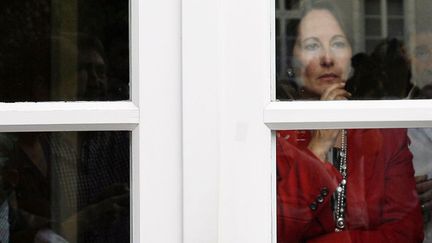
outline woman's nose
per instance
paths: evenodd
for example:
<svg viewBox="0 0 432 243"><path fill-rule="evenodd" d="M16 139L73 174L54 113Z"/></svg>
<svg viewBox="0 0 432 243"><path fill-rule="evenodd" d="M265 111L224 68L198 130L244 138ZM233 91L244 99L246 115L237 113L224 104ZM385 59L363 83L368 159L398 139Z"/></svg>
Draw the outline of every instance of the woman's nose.
<svg viewBox="0 0 432 243"><path fill-rule="evenodd" d="M323 50L320 57L320 65L324 67L330 67L334 65L334 58L332 53L328 50Z"/></svg>

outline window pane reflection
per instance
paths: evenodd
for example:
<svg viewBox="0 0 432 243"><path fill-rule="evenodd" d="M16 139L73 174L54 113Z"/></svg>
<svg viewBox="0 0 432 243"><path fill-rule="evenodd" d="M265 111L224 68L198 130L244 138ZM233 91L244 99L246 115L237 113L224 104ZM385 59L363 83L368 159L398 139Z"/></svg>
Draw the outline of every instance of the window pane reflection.
<svg viewBox="0 0 432 243"><path fill-rule="evenodd" d="M412 128L410 129L353 129L276 131L277 185L277 222L278 242L379 242L388 237L397 242L429 242L432 238L430 213L432 209L432 158L431 154L432 140L432 128Z"/></svg>
<svg viewBox="0 0 432 243"><path fill-rule="evenodd" d="M380 36L381 34L381 30L380 19L375 18L365 19L365 25L366 33L370 36Z"/></svg>
<svg viewBox="0 0 432 243"><path fill-rule="evenodd" d="M130 242L130 209L129 205L130 195L130 132L56 132L44 133L34 132L32 133L0 133L0 161L2 176L2 185L0 213L0 242Z"/></svg>
<svg viewBox="0 0 432 243"><path fill-rule="evenodd" d="M404 20L402 19L389 19L388 22L388 35L392 37L395 37L399 39L402 39L404 32L403 28L404 24Z"/></svg>
<svg viewBox="0 0 432 243"><path fill-rule="evenodd" d="M403 15L404 7L403 0L388 0L388 14L393 15Z"/></svg>
<svg viewBox="0 0 432 243"><path fill-rule="evenodd" d="M70 1L52 0L31 0L29 1L2 1L0 9L0 27L2 31L2 37L0 41L0 102L29 101L71 101L80 100L91 101L114 100L129 100L129 16L127 0L74 0Z"/></svg>
<svg viewBox="0 0 432 243"><path fill-rule="evenodd" d="M293 8L298 7L299 0L285 0L285 8L288 10L295 9Z"/></svg>
<svg viewBox="0 0 432 243"><path fill-rule="evenodd" d="M432 99L432 70L428 54L432 49L432 30L429 15L432 5L426 1L380 0L368 1L357 1L303 0L295 4L291 10L278 9L276 16L278 23L278 29L287 31L278 33L276 50L277 54L276 66L277 100L323 100L346 99Z"/></svg>
<svg viewBox="0 0 432 243"><path fill-rule="evenodd" d="M365 0L365 14L370 15L379 15L379 14L381 11L381 5L380 1L374 0Z"/></svg>

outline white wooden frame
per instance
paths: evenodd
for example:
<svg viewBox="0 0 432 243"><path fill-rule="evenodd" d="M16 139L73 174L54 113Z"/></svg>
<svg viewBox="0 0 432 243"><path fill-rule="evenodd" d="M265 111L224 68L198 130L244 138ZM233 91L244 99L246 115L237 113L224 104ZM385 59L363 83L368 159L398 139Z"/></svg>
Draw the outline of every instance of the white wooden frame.
<svg viewBox="0 0 432 243"><path fill-rule="evenodd" d="M268 0L240 0L236 1L222 0L182 0L182 7L183 135L183 171L184 201L183 242L191 243L242 242L270 242L272 237L271 174L271 132L263 122L263 111L270 100L271 70L271 18L271 8Z"/></svg>
<svg viewBox="0 0 432 243"><path fill-rule="evenodd" d="M0 110L1 114L0 121L0 132L17 131L66 131L71 130L75 131L86 130L131 130L135 128L139 121L139 112L137 107L131 102L44 102L42 103L0 103Z"/></svg>
<svg viewBox="0 0 432 243"><path fill-rule="evenodd" d="M183 242L230 243L238 242L259 243L276 243L274 134L273 129L300 129L344 127L349 128L376 127L432 127L432 102L427 100L372 101L298 102L274 102L274 96L274 1L262 0L183 0L182 5L183 135L183 198Z"/></svg>
<svg viewBox="0 0 432 243"><path fill-rule="evenodd" d="M163 242L170 243L181 242L182 232L181 139L181 58L181 35L180 0L148 1L130 0L130 25L131 101L111 102L53 102L0 104L0 132L60 131L105 130L127 130L132 132L131 173L131 218L132 242ZM164 20L155 25L155 20L159 20L162 15Z"/></svg>
<svg viewBox="0 0 432 243"><path fill-rule="evenodd" d="M181 40L181 0L173 0L149 1L145 0L131 0L132 25L132 44L131 51L133 60L132 65L132 102L139 107L139 125L133 132L133 140L132 149L135 168L132 174L136 176L133 181L137 186L133 192L137 201L134 202L133 214L134 224L134 242L177 243L182 242L183 231L182 226L182 132Z"/></svg>
<svg viewBox="0 0 432 243"><path fill-rule="evenodd" d="M426 127L431 125L432 117L432 100L386 100L384 101L342 101L320 102L309 101L283 102L271 102L266 108L264 112L264 121L269 128L273 130L296 129L311 129L322 128L326 129L335 128L397 128Z"/></svg>

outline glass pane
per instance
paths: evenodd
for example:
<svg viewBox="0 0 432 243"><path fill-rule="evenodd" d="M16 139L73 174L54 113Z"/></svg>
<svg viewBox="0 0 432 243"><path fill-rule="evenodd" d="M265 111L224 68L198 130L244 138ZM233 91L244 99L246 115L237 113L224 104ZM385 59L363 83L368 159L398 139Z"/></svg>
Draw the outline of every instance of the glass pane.
<svg viewBox="0 0 432 243"><path fill-rule="evenodd" d="M285 6L286 10L289 10L298 9L300 0L285 0Z"/></svg>
<svg viewBox="0 0 432 243"><path fill-rule="evenodd" d="M380 15L381 11L381 0L366 0L364 1L365 13L367 15Z"/></svg>
<svg viewBox="0 0 432 243"><path fill-rule="evenodd" d="M366 39L366 53L372 53L376 46L380 44L382 42L381 38L377 39ZM355 57L353 57L353 60L355 60ZM360 54L357 55L364 55L360 53Z"/></svg>
<svg viewBox="0 0 432 243"><path fill-rule="evenodd" d="M0 11L0 27L2 31L2 37L0 41L0 101L6 102L25 101L67 101L84 100L89 101L112 100L129 100L129 13L127 0L73 0L69 1L55 0L31 0L29 1L2 1Z"/></svg>
<svg viewBox="0 0 432 243"><path fill-rule="evenodd" d="M279 38L280 34L280 20L278 19L276 19L275 24L276 31L275 32L276 37Z"/></svg>
<svg viewBox="0 0 432 243"><path fill-rule="evenodd" d="M276 70L281 70L280 66L281 64L281 59L279 55L277 53L276 55ZM276 48L280 48L280 38L276 38Z"/></svg>
<svg viewBox="0 0 432 243"><path fill-rule="evenodd" d="M278 62L277 67L283 70L277 70L276 99L281 100L323 100L346 99L427 99L432 98L432 59L429 54L432 50L432 24L429 17L432 6L429 2L387 1L387 15L380 7L382 1L365 1L364 9L352 1L320 1L304 0L299 10L300 15L293 16L279 12L278 16L291 16L280 21L287 21L286 34L281 32L279 37L287 42L277 47ZM411 4L406 7L402 2ZM412 29L404 29L411 25Z"/></svg>
<svg viewBox="0 0 432 243"><path fill-rule="evenodd" d="M382 34L381 23L381 19L375 18L368 18L366 19L365 20L365 32L366 36L381 36Z"/></svg>
<svg viewBox="0 0 432 243"><path fill-rule="evenodd" d="M388 22L388 36L391 37L404 36L404 20L402 19L389 19Z"/></svg>
<svg viewBox="0 0 432 243"><path fill-rule="evenodd" d="M130 140L130 132L124 131L97 131L99 132L0 133L0 144L1 194L0 219L1 231L0 242L130 242Z"/></svg>
<svg viewBox="0 0 432 243"><path fill-rule="evenodd" d="M279 54L276 54L276 58L275 56L276 62L276 70L279 70L280 72L281 68L280 65L282 61L281 62L281 58ZM281 44L281 42L280 38L276 38L275 45L276 48L280 48ZM280 75L278 72L277 75Z"/></svg>
<svg viewBox="0 0 432 243"><path fill-rule="evenodd" d="M430 211L432 207L432 176L432 158L431 154L432 128L413 128L411 129L383 129L305 130L276 131L277 190L277 222L278 242L381 242L383 238L390 237L396 242L423 242L423 228L430 229L431 224ZM429 230L425 235L427 240L431 240Z"/></svg>
<svg viewBox="0 0 432 243"><path fill-rule="evenodd" d="M297 19L290 19L286 24L286 35L290 38L294 38L296 34L297 30L297 27L300 21Z"/></svg>
<svg viewBox="0 0 432 243"><path fill-rule="evenodd" d="M403 0L387 0L387 4L388 12L389 15L403 15Z"/></svg>

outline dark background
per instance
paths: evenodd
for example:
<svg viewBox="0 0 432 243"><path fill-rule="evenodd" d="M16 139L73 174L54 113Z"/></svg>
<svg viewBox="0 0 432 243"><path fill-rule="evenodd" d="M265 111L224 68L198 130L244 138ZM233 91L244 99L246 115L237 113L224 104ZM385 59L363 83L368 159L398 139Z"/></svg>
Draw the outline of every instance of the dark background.
<svg viewBox="0 0 432 243"><path fill-rule="evenodd" d="M104 46L109 79L108 84L111 91L110 100L129 100L129 2L125 0L15 0L13 1L0 1L0 28L1 32L0 47L0 101L32 101L31 96L23 92L14 96L6 93L15 93L23 89L33 89L27 82L22 82L21 87L12 87L14 83L20 82L17 78L21 72L33 72L26 69L44 69L40 62L49 62L46 58L50 53L43 53L46 49L40 47L48 44L50 37L59 35L63 33L76 33L89 34L99 39Z"/></svg>

